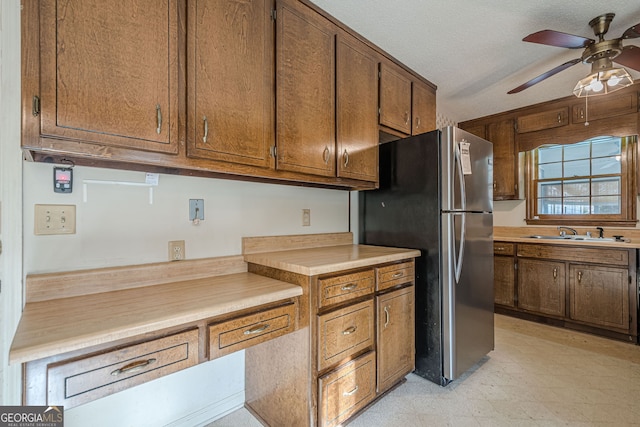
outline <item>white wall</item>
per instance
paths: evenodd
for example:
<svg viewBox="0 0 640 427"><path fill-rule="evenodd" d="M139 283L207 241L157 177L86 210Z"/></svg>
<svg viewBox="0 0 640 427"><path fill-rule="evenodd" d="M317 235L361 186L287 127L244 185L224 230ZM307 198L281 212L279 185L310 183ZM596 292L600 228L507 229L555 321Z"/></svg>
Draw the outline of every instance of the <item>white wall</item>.
<svg viewBox="0 0 640 427"><path fill-rule="evenodd" d="M24 269L27 274L108 266L164 261L168 260L168 240L185 240L187 259L240 254L242 236L300 234L349 231L349 192L342 191L224 180L161 175L150 205L148 189L141 187L88 184L87 201L83 201L83 180L144 182L144 173L82 167L74 167L74 190L72 194L54 194L52 187L52 164L28 163L24 163ZM244 399L244 352L239 352L66 411L66 426L122 426L199 425L242 404ZM76 204L77 220L76 235L35 236L34 229L34 204ZM197 226L188 221L188 202L190 198L204 199L205 220ZM311 208L311 227L302 227L302 208Z"/></svg>

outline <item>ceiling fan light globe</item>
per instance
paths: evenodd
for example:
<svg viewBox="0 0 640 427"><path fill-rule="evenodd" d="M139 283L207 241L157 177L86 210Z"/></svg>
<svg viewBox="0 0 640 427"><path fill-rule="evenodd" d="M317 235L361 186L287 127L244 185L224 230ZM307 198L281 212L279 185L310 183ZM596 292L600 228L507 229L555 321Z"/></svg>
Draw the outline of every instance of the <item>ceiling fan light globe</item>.
<svg viewBox="0 0 640 427"><path fill-rule="evenodd" d="M615 76L614 76L609 79L608 78L607 84L609 87L613 87L617 85L621 80L619 77Z"/></svg>
<svg viewBox="0 0 640 427"><path fill-rule="evenodd" d="M594 78L589 85L592 91L596 92L600 92L604 87L603 83L598 79L596 78Z"/></svg>

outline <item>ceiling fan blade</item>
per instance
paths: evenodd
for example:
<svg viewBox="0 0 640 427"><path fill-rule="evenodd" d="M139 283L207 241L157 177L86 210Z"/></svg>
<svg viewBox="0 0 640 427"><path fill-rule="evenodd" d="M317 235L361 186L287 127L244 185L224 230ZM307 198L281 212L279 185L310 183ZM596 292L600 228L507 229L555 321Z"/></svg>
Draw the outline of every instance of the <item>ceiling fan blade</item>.
<svg viewBox="0 0 640 427"><path fill-rule="evenodd" d="M625 31L621 37L623 39L636 38L640 37L640 24L636 24Z"/></svg>
<svg viewBox="0 0 640 427"><path fill-rule="evenodd" d="M631 68L635 70L640 71L640 47L632 45L628 45L623 48L621 53L617 56L613 58L613 61L626 67Z"/></svg>
<svg viewBox="0 0 640 427"><path fill-rule="evenodd" d="M517 93L534 85L545 79L554 75L576 64L581 62L581 57L573 60L566 62L546 72L511 90L506 93L510 94Z"/></svg>
<svg viewBox="0 0 640 427"><path fill-rule="evenodd" d="M595 40L575 35L560 32L552 30L542 30L524 37L523 41L573 49L584 48L595 42Z"/></svg>

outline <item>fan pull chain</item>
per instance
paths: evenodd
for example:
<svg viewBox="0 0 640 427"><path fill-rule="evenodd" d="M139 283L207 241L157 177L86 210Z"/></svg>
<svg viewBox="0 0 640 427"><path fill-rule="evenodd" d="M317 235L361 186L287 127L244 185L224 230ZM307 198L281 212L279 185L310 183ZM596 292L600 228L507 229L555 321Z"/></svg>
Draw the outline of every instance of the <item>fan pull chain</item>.
<svg viewBox="0 0 640 427"><path fill-rule="evenodd" d="M585 96L585 121L584 125L587 126L589 126L588 117L588 96Z"/></svg>

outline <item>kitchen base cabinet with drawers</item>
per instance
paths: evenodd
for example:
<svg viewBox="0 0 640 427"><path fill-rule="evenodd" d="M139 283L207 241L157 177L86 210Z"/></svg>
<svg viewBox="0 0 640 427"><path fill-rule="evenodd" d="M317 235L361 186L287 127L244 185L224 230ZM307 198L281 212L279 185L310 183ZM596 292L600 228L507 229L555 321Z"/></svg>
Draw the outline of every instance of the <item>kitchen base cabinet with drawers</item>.
<svg viewBox="0 0 640 427"><path fill-rule="evenodd" d="M636 257L636 249L575 245L536 244L508 242L494 242L494 265L503 267L495 269L495 284L496 292L495 296L496 312L596 334L638 344L638 295ZM516 274L506 266L509 262L514 263ZM516 256L505 256L511 252Z"/></svg>
<svg viewBox="0 0 640 427"><path fill-rule="evenodd" d="M245 352L246 408L266 425L274 426L285 425L330 427L341 425L404 380L405 376L413 370L415 362L414 335L414 262L406 259L401 261L318 275L307 275L248 262L250 272L301 286L303 290L303 301L310 301L308 306L301 305L300 329L280 341L249 349Z"/></svg>

